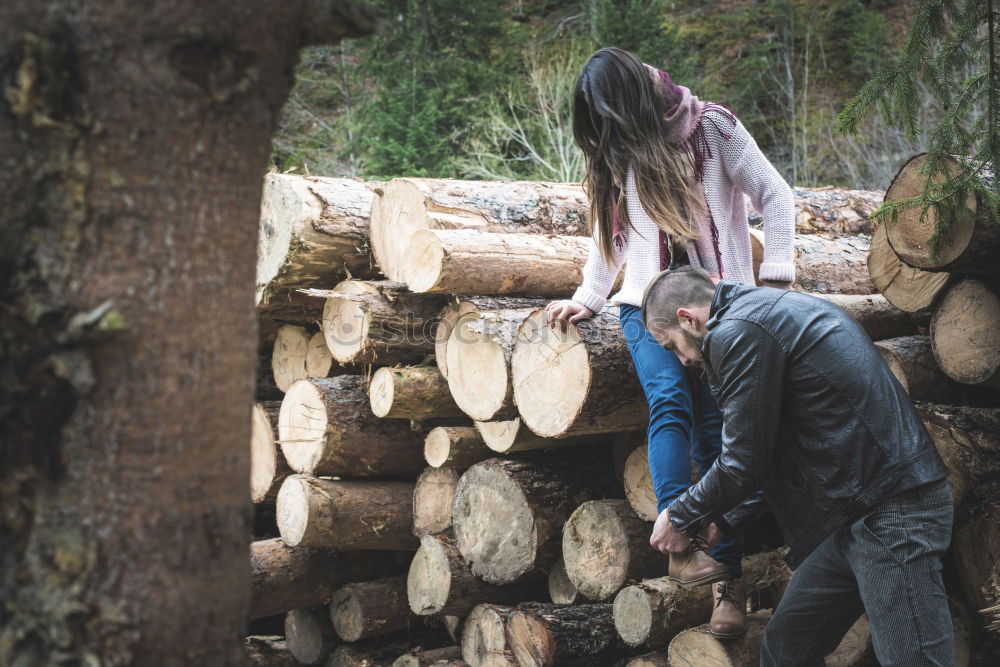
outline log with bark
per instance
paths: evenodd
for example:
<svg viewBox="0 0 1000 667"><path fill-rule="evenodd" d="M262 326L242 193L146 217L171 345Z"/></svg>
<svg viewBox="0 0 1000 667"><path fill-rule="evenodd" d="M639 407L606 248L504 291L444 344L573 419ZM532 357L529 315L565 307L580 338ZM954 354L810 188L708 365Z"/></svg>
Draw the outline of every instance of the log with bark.
<svg viewBox="0 0 1000 667"><path fill-rule="evenodd" d="M666 650L658 650L634 658L627 663L626 667L670 667L668 655Z"/></svg>
<svg viewBox="0 0 1000 667"><path fill-rule="evenodd" d="M371 240L373 253L378 264L390 279L406 282L405 268L412 235L421 229L470 229L501 233L557 234L582 236L586 234L586 219L589 207L582 189L578 184L527 182L458 181L442 179L399 178L386 183L371 210Z"/></svg>
<svg viewBox="0 0 1000 667"><path fill-rule="evenodd" d="M323 300L308 295L305 287L294 289L282 289L268 293L265 301L259 304L256 309L260 339L265 342L273 341L280 326L284 323L291 323L308 326L317 326L322 318L324 304Z"/></svg>
<svg viewBox="0 0 1000 667"><path fill-rule="evenodd" d="M390 667L398 657L412 650L415 641L409 638L393 636L392 638L381 638L349 644L342 644L333 651L323 667Z"/></svg>
<svg viewBox="0 0 1000 667"><path fill-rule="evenodd" d="M598 602L608 600L617 593L628 580L643 579L663 574L669 562L665 556L649 545L652 524L638 517L625 500L593 500L580 505L567 520L563 529L562 553L566 571L570 580L581 594L589 600Z"/></svg>
<svg viewBox="0 0 1000 667"><path fill-rule="evenodd" d="M961 387L941 371L933 354L929 336L905 336L876 341L875 346L893 374L914 401L925 401L949 404L959 403L962 399Z"/></svg>
<svg viewBox="0 0 1000 667"><path fill-rule="evenodd" d="M887 226L889 243L902 261L911 266L926 270L983 274L998 274L1000 270L996 258L1000 252L1000 228L992 218L989 206L970 190L964 203L966 210L956 214L948 230L939 230L940 216L933 206L924 211L919 205L899 210L896 219ZM927 176L919 172L926 162L927 154L919 154L907 161L896 175L885 195L886 201L898 201L917 196L922 192ZM948 173L955 173L959 167L955 157L946 157ZM932 245L931 239L940 231L939 243L935 249ZM934 176L935 183L945 179L943 174Z"/></svg>
<svg viewBox="0 0 1000 667"><path fill-rule="evenodd" d="M464 623L460 645L463 659L472 667L512 667L517 665L507 643L506 630L512 607L484 603L476 606L468 615Z"/></svg>
<svg viewBox="0 0 1000 667"><path fill-rule="evenodd" d="M407 367L384 367L377 370L371 378L368 393L372 412L379 418L409 419L419 421L435 418L460 417L464 414L454 401L450 393L447 382L437 367L430 366L411 366Z"/></svg>
<svg viewBox="0 0 1000 667"><path fill-rule="evenodd" d="M322 320L322 329L329 349L335 360L342 363L391 365L412 363L433 352L433 333L440 312L446 303L446 297L439 295L418 295L408 291L403 284L387 281L344 280L331 290L311 290L309 294L326 297Z"/></svg>
<svg viewBox="0 0 1000 667"><path fill-rule="evenodd" d="M965 384L990 387L1000 387L1000 291L979 280L967 279L953 284L945 291L932 317L930 331L933 352L941 369L948 377Z"/></svg>
<svg viewBox="0 0 1000 667"><path fill-rule="evenodd" d="M312 335L306 327L296 325L286 324L279 327L272 350L271 365L275 383L280 391L286 392L291 384L297 380L309 377L306 370L306 361Z"/></svg>
<svg viewBox="0 0 1000 667"><path fill-rule="evenodd" d="M798 291L826 294L870 294L876 291L868 276L867 262L870 240L865 236L833 236L825 234L809 234L795 237L795 261L796 277L792 287ZM754 256L762 258L765 245L764 232L758 229L750 229L751 251ZM759 264L755 264L755 276L758 272Z"/></svg>
<svg viewBox="0 0 1000 667"><path fill-rule="evenodd" d="M611 308L563 331L547 326L545 309L537 309L520 324L512 359L511 371L514 399L523 422L536 434L545 437L562 437L566 435L604 433L638 430L645 425L648 412L642 390L636 377L615 308Z"/></svg>
<svg viewBox="0 0 1000 667"><path fill-rule="evenodd" d="M581 236L545 236L522 234L500 234L471 230L420 230L411 237L404 267L405 281L414 292L490 295L513 295L569 298L582 281L582 270L588 255L589 239Z"/></svg>
<svg viewBox="0 0 1000 667"><path fill-rule="evenodd" d="M257 271L257 303L267 302L274 293L298 287L319 287L331 285L346 274L358 277L371 277L379 273L371 264L368 234L370 213L375 190L381 183L347 179L306 177L287 174L268 174L264 179L258 240Z"/></svg>
<svg viewBox="0 0 1000 667"><path fill-rule="evenodd" d="M300 664L288 650L286 642L282 636L251 636L246 638L245 643L247 654L251 667L295 667Z"/></svg>
<svg viewBox="0 0 1000 667"><path fill-rule="evenodd" d="M889 242L885 223L874 231L867 260L869 276L874 287L893 305L905 312L914 312L930 309L953 277L945 272L929 272L909 266L898 257Z"/></svg>
<svg viewBox="0 0 1000 667"><path fill-rule="evenodd" d="M487 447L477 427L463 426L440 426L432 429L428 434L424 442L424 457L428 465L432 467L466 468L481 461L494 456L494 452Z"/></svg>
<svg viewBox="0 0 1000 667"><path fill-rule="evenodd" d="M444 377L448 378L447 355L448 342L459 318L467 313L479 310L496 310L501 309L511 302L506 297L456 297L443 307L438 315L438 319L434 329L434 351L436 364Z"/></svg>
<svg viewBox="0 0 1000 667"><path fill-rule="evenodd" d="M938 451L950 472L948 480L957 508L960 509L967 500L973 503L990 502L1000 497L1000 408L977 408L916 403L915 407L919 416L930 434Z"/></svg>
<svg viewBox="0 0 1000 667"><path fill-rule="evenodd" d="M518 416L511 420L484 422L475 422L475 426L479 432L486 446L490 451L503 454L560 447L581 447L605 444L609 441L608 435L603 433L577 436L568 436L560 438L547 438L536 435L525 425Z"/></svg>
<svg viewBox="0 0 1000 667"><path fill-rule="evenodd" d="M349 551L339 552L322 549L288 546L280 538L251 542L250 553L252 587L250 619L262 618L300 608L314 607L328 602L334 588L347 583L373 579L404 570L405 566L400 554L386 551Z"/></svg>
<svg viewBox="0 0 1000 667"><path fill-rule="evenodd" d="M461 657L461 649L457 646L429 650L410 652L401 656L392 663L392 667L459 667L465 664Z"/></svg>
<svg viewBox="0 0 1000 667"><path fill-rule="evenodd" d="M516 583L503 586L489 584L476 576L449 536L440 535L424 535L421 539L421 545L414 557L409 570L406 589L410 609L413 613L424 616L435 615L464 615L485 599L497 604L513 603L537 596L542 587L540 577L520 580Z"/></svg>
<svg viewBox="0 0 1000 667"><path fill-rule="evenodd" d="M825 657L825 667L857 667L861 665L869 665L875 663L875 657L869 621L866 614L862 614L845 635L834 651ZM956 662L956 667L960 663Z"/></svg>
<svg viewBox="0 0 1000 667"><path fill-rule="evenodd" d="M650 473L648 461L648 447L645 443L631 451L626 460L623 477L623 484L626 497L631 507L637 516L646 521L655 521L658 516L658 504Z"/></svg>
<svg viewBox="0 0 1000 667"><path fill-rule="evenodd" d="M417 537L444 532L452 527L453 503L456 489L460 476L459 470L451 467L428 467L416 480L413 496L413 530Z"/></svg>
<svg viewBox="0 0 1000 667"><path fill-rule="evenodd" d="M613 609L616 628L623 640L630 645L664 646L680 631L709 619L712 608L712 594L711 585L685 589L665 577L643 581L621 590L615 598ZM767 591L766 596L777 600L792 575L783 559L786 552L780 550L757 554L744 558L742 579L748 596Z"/></svg>
<svg viewBox="0 0 1000 667"><path fill-rule="evenodd" d="M288 650L299 663L310 665L317 665L323 662L338 642L333 630L328 621L322 609L307 609L290 610L285 616L285 639Z"/></svg>
<svg viewBox="0 0 1000 667"><path fill-rule="evenodd" d="M398 419L380 419L372 415L363 377L344 375L328 379L305 379L297 381L289 388L281 405L278 428L281 447L289 466L297 472L314 475L414 477L423 469L422 434L411 429L409 421Z"/></svg>
<svg viewBox="0 0 1000 667"><path fill-rule="evenodd" d="M795 230L797 234L822 233L844 235L872 234L871 213L878 208L884 197L884 191L854 190L831 187L803 188L794 187L793 191L795 206ZM744 195L750 224L759 227L763 222L763 217L753 209L749 196Z"/></svg>
<svg viewBox="0 0 1000 667"><path fill-rule="evenodd" d="M335 632L343 641L352 642L384 635L407 627L413 618L406 604L406 575L401 574L370 581L348 584L335 590L329 603L329 619Z"/></svg>
<svg viewBox="0 0 1000 667"><path fill-rule="evenodd" d="M455 492L453 524L459 550L470 563L474 573L490 583L507 584L550 566L559 558L562 525L574 510L585 501L605 497L614 497L618 493L615 482L603 466L527 462L501 459L490 459L470 467L460 479Z"/></svg>
<svg viewBox="0 0 1000 667"><path fill-rule="evenodd" d="M556 665L588 663L593 664L608 664L628 654L630 650L622 641L615 628L610 604L561 605L546 603L522 603L513 610L507 625L507 641L516 660L521 667L548 667Z"/></svg>
<svg viewBox="0 0 1000 667"><path fill-rule="evenodd" d="M872 340L879 340L913 334L917 333L917 322L912 316L894 307L880 294L865 295L813 294L818 297L842 308L862 327Z"/></svg>
<svg viewBox="0 0 1000 667"><path fill-rule="evenodd" d="M564 559L560 558L550 569L548 577L548 586L550 601L556 604L573 604L583 600L576 587L570 579L567 573Z"/></svg>
<svg viewBox="0 0 1000 667"><path fill-rule="evenodd" d="M756 667L760 661L760 650L766 625L771 616L771 610L762 610L747 615L747 633L740 638L720 640L712 636L707 625L684 630L676 635L671 641L667 651L669 662L672 667L701 667L705 665L724 667Z"/></svg>
<svg viewBox="0 0 1000 667"><path fill-rule="evenodd" d="M285 478L292 472L277 445L277 429L280 401L255 402L252 412L251 441L251 475L250 481L251 499L253 503L273 502L276 497L278 489Z"/></svg>
<svg viewBox="0 0 1000 667"><path fill-rule="evenodd" d="M419 543L412 533L412 499L414 484L410 482L364 481L347 481L318 479L303 475L294 475L287 478L279 491L276 504L278 528L285 543L291 546L309 546L342 549L415 550Z"/></svg>
<svg viewBox="0 0 1000 667"><path fill-rule="evenodd" d="M746 634L738 639L719 639L711 635L708 624L682 631L671 641L667 651L669 665L699 667L706 665L725 667L756 667L760 662L760 651L766 626L772 615L771 610L761 610L748 615L747 619L748 627ZM827 667L857 667L872 658L870 628L866 616L862 615L848 631L836 649L824 659Z"/></svg>
<svg viewBox="0 0 1000 667"><path fill-rule="evenodd" d="M448 386L455 401L466 414L476 421L504 420L516 417L511 380L511 358L520 323L537 308L545 305L542 301L510 298L503 301L496 300L494 309L470 308L455 321L447 347Z"/></svg>

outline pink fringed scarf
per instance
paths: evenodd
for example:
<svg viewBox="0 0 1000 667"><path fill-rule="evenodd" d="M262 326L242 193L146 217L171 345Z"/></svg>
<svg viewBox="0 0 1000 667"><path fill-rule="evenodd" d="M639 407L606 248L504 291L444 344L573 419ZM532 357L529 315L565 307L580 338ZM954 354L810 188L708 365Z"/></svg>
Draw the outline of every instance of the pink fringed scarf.
<svg viewBox="0 0 1000 667"><path fill-rule="evenodd" d="M669 143L680 146L693 157L696 177L700 183L704 176L704 161L713 156L700 122L705 111L712 109L722 111L721 115L735 127L737 118L729 107L711 102L702 102L685 87L676 85L666 72L651 68L657 73L671 98L680 98L680 102L665 117ZM623 250L626 240L626 230L618 215L618 203L621 192L619 186L612 186L612 241L616 249ZM660 270L664 270L669 266L671 258L667 236L661 229L659 235ZM718 230L709 210L709 218L713 245L720 274L724 274L718 239ZM716 117L710 117L711 121L724 138L728 139L733 135L720 126Z"/></svg>

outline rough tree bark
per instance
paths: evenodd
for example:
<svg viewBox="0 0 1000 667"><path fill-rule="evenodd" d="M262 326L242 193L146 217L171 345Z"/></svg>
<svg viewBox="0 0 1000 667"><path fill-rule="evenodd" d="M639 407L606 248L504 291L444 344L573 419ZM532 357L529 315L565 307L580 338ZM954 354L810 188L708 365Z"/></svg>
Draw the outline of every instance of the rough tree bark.
<svg viewBox="0 0 1000 667"><path fill-rule="evenodd" d="M408 554L385 551L338 551L305 547L289 547L279 538L251 542L250 559L252 570L252 589L250 619L257 619L285 612L293 609L318 606L328 602L335 587L348 583L373 579L405 570Z"/></svg>
<svg viewBox="0 0 1000 667"><path fill-rule="evenodd" d="M249 437L257 338L253 305L255 250L261 186L276 117L288 95L299 47L372 32L373 18L351 3L315 0L227 4L154 0L140 3L17 2L0 4L0 147L0 197L4 210L0 250L0 533L1 661L6 664L246 664L243 636L249 601Z"/></svg>

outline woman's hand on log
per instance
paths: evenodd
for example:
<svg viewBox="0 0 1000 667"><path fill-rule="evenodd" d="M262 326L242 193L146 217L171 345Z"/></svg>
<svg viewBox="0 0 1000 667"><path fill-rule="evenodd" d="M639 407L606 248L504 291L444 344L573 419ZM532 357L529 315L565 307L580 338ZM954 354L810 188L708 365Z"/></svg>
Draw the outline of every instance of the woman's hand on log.
<svg viewBox="0 0 1000 667"><path fill-rule="evenodd" d="M761 285L765 287L769 287L786 290L790 290L792 283L789 281L761 280Z"/></svg>
<svg viewBox="0 0 1000 667"><path fill-rule="evenodd" d="M593 316L593 311L579 302L568 300L554 301L548 304L545 309L547 314L547 323L550 328L554 328L557 323L562 331L565 331L567 322L575 324L582 320Z"/></svg>
<svg viewBox="0 0 1000 667"><path fill-rule="evenodd" d="M650 546L664 554L685 552L689 547L691 540L687 535L675 529L669 520L669 511L665 508L658 516L654 524L650 539Z"/></svg>

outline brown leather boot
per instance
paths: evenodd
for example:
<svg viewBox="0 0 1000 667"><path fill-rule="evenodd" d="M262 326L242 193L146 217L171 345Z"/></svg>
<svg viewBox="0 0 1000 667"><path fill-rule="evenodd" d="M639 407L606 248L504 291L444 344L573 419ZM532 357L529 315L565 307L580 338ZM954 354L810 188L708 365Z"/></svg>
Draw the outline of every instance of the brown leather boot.
<svg viewBox="0 0 1000 667"><path fill-rule="evenodd" d="M668 578L672 581L685 588L713 583L730 577L726 567L711 557L707 552L705 542L701 536L697 536L691 540L691 544L688 550L682 553L671 553L669 557Z"/></svg>
<svg viewBox="0 0 1000 667"><path fill-rule="evenodd" d="M745 593L741 581L737 579L727 579L714 584L713 589L715 605L710 622L710 633L716 638L737 638L743 636L747 630Z"/></svg>

